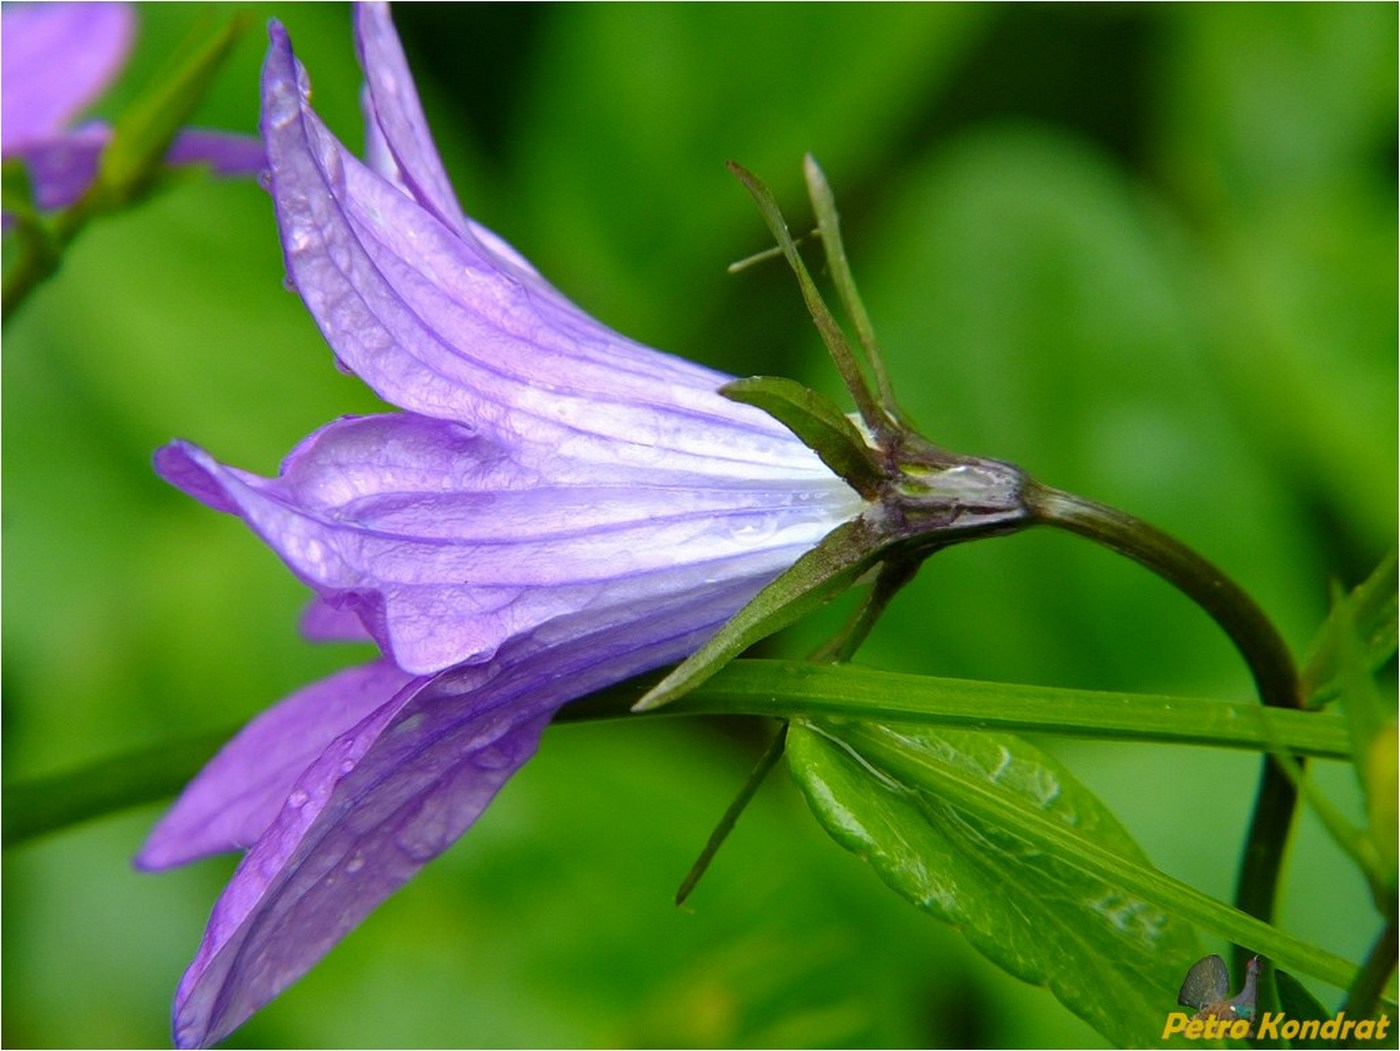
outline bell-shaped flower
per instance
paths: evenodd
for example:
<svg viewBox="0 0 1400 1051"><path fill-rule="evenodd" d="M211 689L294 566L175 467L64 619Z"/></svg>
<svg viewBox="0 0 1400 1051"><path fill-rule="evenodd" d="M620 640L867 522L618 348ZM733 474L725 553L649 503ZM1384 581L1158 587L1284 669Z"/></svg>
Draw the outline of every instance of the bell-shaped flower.
<svg viewBox="0 0 1400 1051"><path fill-rule="evenodd" d="M100 155L111 138L111 127L96 121L73 127L76 117L106 89L124 66L134 37L136 14L132 5L121 3L14 3L0 8L0 157L23 161L30 177L35 203L42 212L64 207L76 201L96 177ZM165 158L168 164L205 164L223 174L247 174L264 167L261 144L247 136L190 129L177 136Z"/></svg>
<svg viewBox="0 0 1400 1051"><path fill-rule="evenodd" d="M310 109L308 83L282 28L274 23L262 83L262 129L287 272L341 363L402 412L336 420L304 439L272 479L228 467L193 445L175 442L156 455L161 475L213 508L241 516L318 595L303 627L315 637L368 633L385 656L307 687L256 719L198 776L150 837L137 863L155 869L228 848L248 851L219 902L175 1001L175 1035L180 1046L202 1046L222 1038L304 972L382 900L466 830L509 776L529 757L550 717L569 700L692 653L764 586L864 507L859 496L768 414L717 393L730 377L644 347L609 330L573 305L500 238L464 216L438 158L386 6L356 6L357 41L365 74L369 164L348 152Z"/></svg>

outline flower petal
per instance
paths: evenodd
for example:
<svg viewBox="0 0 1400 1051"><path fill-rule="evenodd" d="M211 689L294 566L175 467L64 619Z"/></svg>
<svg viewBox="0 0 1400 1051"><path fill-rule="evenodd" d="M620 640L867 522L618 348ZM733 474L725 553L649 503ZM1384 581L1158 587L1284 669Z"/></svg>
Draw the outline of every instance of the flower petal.
<svg viewBox="0 0 1400 1051"><path fill-rule="evenodd" d="M306 105L305 83L282 28L275 25L264 75L263 129L273 176L272 185L289 273L341 362L397 406L507 436L521 436L570 459L615 461L628 456L640 467L714 472L739 464L756 471L828 473L812 453L765 413L724 399L716 390L729 377L636 344L592 320L534 276L522 272L480 238L464 236L346 151ZM394 125L381 125L392 148Z"/></svg>
<svg viewBox="0 0 1400 1051"><path fill-rule="evenodd" d="M217 509L241 515L325 601L338 610L352 609L385 651L405 670L425 675L464 661L487 660L505 639L566 615L686 594L717 580L733 580L755 592L860 507L856 496L830 474L821 484L684 477L677 484L598 466L581 469L557 458L547 473L517 461L518 446L509 448L449 422L404 414L342 419L319 430L292 452L276 479L264 479L220 464L201 449L177 442L157 453L157 468L168 480Z"/></svg>
<svg viewBox="0 0 1400 1051"><path fill-rule="evenodd" d="M209 762L154 829L136 859L138 868L155 870L183 864L205 855L250 846L265 832L278 813L297 780L335 738L363 720L414 678L383 660L345 670L299 690L254 719Z"/></svg>
<svg viewBox="0 0 1400 1051"><path fill-rule="evenodd" d="M16 146L6 148L5 158L23 160L33 191L34 203L41 212L65 207L78 199L96 177L99 159L111 138L111 128L101 124L90 124L74 131L30 139Z"/></svg>
<svg viewBox="0 0 1400 1051"><path fill-rule="evenodd" d="M0 48L0 150L8 157L17 146L56 135L96 97L116 75L130 50L135 28L135 11L125 3L23 3L3 6Z"/></svg>
<svg viewBox="0 0 1400 1051"><path fill-rule="evenodd" d="M490 666L447 671L424 685L412 683L331 744L297 781L270 827L243 860L215 908L205 938L176 995L175 1038L180 1047L206 1046L220 1039L304 973L370 911L470 827L511 774L532 754L545 724L562 703L673 659L696 646L743 601L733 585L717 585L701 598L634 609L592 623L587 631L570 630L561 644L539 637L515 639Z"/></svg>
<svg viewBox="0 0 1400 1051"><path fill-rule="evenodd" d="M165 157L165 163L175 166L201 164L220 175L243 175L259 173L267 167L264 147L260 139L246 135L189 128L177 135Z"/></svg>
<svg viewBox="0 0 1400 1051"><path fill-rule="evenodd" d="M458 203L431 136L412 77L386 3L358 3L354 10L357 55L366 79L368 128L386 148L383 155L393 161L395 174L402 179L406 190L438 219L461 234L469 233L469 222ZM383 174L388 174L384 167L374 165Z"/></svg>

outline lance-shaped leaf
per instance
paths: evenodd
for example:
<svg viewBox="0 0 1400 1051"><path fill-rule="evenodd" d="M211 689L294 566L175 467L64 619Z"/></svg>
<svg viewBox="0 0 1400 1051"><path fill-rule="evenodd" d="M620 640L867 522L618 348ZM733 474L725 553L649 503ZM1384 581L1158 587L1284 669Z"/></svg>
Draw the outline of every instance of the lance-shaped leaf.
<svg viewBox="0 0 1400 1051"><path fill-rule="evenodd" d="M821 458L823 462L862 496L872 498L878 490L883 475L870 447L850 420L836 405L819 393L792 380L780 377L757 376L733 381L720 388L720 393L733 400L763 409L786 426Z"/></svg>
<svg viewBox="0 0 1400 1051"><path fill-rule="evenodd" d="M842 721L793 721L788 738L789 765L819 820L839 843L868 860L887 884L919 907L959 927L978 950L1018 978L1048 986L1060 1001L1120 1046L1157 1045L1166 1003L1192 961L1200 956L1187 920L1202 923L1278 961L1343 984L1353 970L1346 962L1229 908L1152 869L1130 838L1098 800L1052 759L1016 737Z"/></svg>
<svg viewBox="0 0 1400 1051"><path fill-rule="evenodd" d="M102 155L99 165L99 190L120 200L138 194L155 174L176 136L207 92L216 74L246 27L246 17L236 16L187 54L178 54L152 88L127 109L116 122L112 139ZM247 147L232 141L228 149L247 154Z"/></svg>

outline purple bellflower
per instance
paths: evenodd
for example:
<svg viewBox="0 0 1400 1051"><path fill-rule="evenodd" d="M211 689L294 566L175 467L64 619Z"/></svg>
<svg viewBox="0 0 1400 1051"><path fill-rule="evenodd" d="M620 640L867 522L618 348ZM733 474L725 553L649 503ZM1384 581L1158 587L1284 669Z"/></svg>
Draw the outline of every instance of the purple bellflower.
<svg viewBox="0 0 1400 1051"><path fill-rule="evenodd" d="M134 37L136 16L131 5L119 3L20 3L3 5L0 32L0 156L24 161L30 176L37 206L42 212L64 207L76 201L96 177L100 155L112 136L111 127L96 121L70 128L72 122L115 78L126 61ZM191 129L177 136L166 158L169 164L203 163L224 174L247 174L265 167L261 144L251 137Z"/></svg>
<svg viewBox="0 0 1400 1051"><path fill-rule="evenodd" d="M582 313L504 242L461 212L433 144L386 5L354 9L368 131L367 164L345 149L308 106L308 80L276 22L262 78L262 130L287 272L341 363L402 412L334 420L299 443L272 479L228 467L193 445L178 441L157 452L156 467L167 480L214 508L242 517L317 594L302 627L312 638L370 636L383 657L306 687L255 719L194 780L151 835L136 862L154 870L227 849L246 850L175 997L174 1030L179 1047L205 1046L221 1039L305 972L378 904L465 831L532 752L551 717L569 700L690 654L766 584L864 506L860 498L774 418L716 393L730 377L634 343Z"/></svg>

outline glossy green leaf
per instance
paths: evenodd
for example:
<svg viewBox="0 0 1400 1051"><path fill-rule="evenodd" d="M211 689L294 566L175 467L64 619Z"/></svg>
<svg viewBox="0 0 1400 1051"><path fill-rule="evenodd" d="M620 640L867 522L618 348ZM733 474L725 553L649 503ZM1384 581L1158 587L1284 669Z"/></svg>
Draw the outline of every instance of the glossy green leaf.
<svg viewBox="0 0 1400 1051"><path fill-rule="evenodd" d="M1152 904L1029 843L1016 826L990 823L937 795L932 784L911 775L911 767L936 766L945 774L1006 794L1138 863L1145 861L1131 839L1094 797L1053 760L1025 742L1007 735L897 730L864 724L793 724L789 742L790 766L819 819L839 842L869 860L885 882L920 908L957 927L988 958L1024 981L1048 986L1059 1000L1119 1046L1146 1046L1160 1032L1163 1008L1185 968L1201 954L1193 930ZM911 766L888 761L898 755Z"/></svg>
<svg viewBox="0 0 1400 1051"><path fill-rule="evenodd" d="M1188 922L1202 925L1276 961L1336 983L1346 983L1355 969L1345 961L1241 913L1153 869L1111 815L1055 761L1017 738L833 720L793 722L788 739L790 766L818 818L837 841L868 860L888 885L924 910L959 927L976 948L1013 975L1048 987L1065 1005L1120 1045L1147 1045L1160 1033L1162 1002L1198 953Z"/></svg>
<svg viewBox="0 0 1400 1051"><path fill-rule="evenodd" d="M780 377L756 376L733 381L720 388L720 393L731 399L763 409L782 423L820 456L823 462L863 496L870 497L875 493L883 476L873 457L873 451L853 424L830 399L794 381Z"/></svg>

